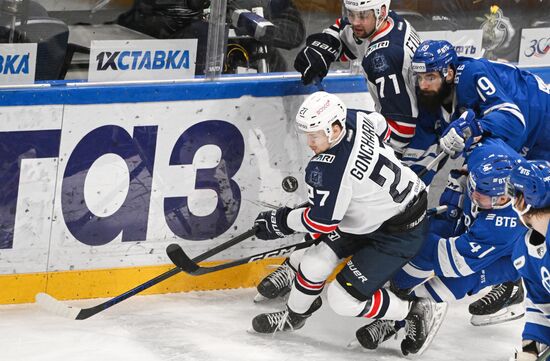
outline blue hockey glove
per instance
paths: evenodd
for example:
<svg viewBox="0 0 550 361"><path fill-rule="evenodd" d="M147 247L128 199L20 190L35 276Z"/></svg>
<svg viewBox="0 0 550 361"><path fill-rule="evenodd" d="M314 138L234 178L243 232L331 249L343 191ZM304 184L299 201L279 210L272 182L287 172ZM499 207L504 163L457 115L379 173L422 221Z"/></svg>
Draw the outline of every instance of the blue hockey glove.
<svg viewBox="0 0 550 361"><path fill-rule="evenodd" d="M327 74L331 63L336 60L339 54L339 49L340 45L339 40L330 35L323 33L317 33L309 36L306 41L306 47L299 52L295 59L294 68L302 74L301 79L304 85L308 85L316 79L322 80Z"/></svg>
<svg viewBox="0 0 550 361"><path fill-rule="evenodd" d="M282 207L276 210L261 212L257 217L254 223L255 227L257 227L256 233L256 237L263 240L270 240L284 237L295 232L287 226L287 216L292 209L288 207Z"/></svg>
<svg viewBox="0 0 550 361"><path fill-rule="evenodd" d="M472 110L466 110L460 117L451 123L443 133L439 142L442 150L453 158L457 158L464 150L468 150L473 143L475 138L482 135L483 131L480 122L476 119L475 114Z"/></svg>
<svg viewBox="0 0 550 361"><path fill-rule="evenodd" d="M462 171L454 169L450 172L447 185L440 197L439 204L447 206L447 210L444 215L447 218L451 220L455 220L461 217L463 212L463 206L466 182L467 180L467 175Z"/></svg>

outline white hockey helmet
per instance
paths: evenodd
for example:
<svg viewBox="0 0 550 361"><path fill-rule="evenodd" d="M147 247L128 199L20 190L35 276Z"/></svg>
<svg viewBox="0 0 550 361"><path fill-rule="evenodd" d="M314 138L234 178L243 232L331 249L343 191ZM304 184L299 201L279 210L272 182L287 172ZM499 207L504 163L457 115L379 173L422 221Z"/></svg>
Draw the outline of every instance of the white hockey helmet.
<svg viewBox="0 0 550 361"><path fill-rule="evenodd" d="M375 18L377 19L376 29L378 29L382 23L387 17L389 13L391 0L343 0L345 11L345 16L349 17L351 13L358 14L366 12L370 10L374 11ZM382 9L384 5L386 9L385 17L381 19Z"/></svg>
<svg viewBox="0 0 550 361"><path fill-rule="evenodd" d="M323 91L319 91L310 95L301 105L296 116L296 125L297 129L303 132L316 132L322 129L328 138L329 143L332 143L338 139L332 139L332 127L335 122L339 123L345 131L345 126L347 114L347 109L342 100L335 95Z"/></svg>

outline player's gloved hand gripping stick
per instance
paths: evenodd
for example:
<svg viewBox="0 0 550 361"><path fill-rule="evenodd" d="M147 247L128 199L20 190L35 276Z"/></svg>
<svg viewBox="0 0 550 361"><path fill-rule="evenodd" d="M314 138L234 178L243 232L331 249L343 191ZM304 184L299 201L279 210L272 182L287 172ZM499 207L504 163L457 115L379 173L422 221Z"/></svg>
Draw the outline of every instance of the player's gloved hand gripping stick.
<svg viewBox="0 0 550 361"><path fill-rule="evenodd" d="M79 320L86 319L111 307L151 287L181 272L181 268L176 267L126 292L95 306L88 308L81 308L67 305L46 293L38 293L36 296L36 302L43 308L50 312L63 317ZM248 230L194 258L193 262L200 262L221 252L255 235L258 228L254 227ZM307 202L297 207L306 207Z"/></svg>

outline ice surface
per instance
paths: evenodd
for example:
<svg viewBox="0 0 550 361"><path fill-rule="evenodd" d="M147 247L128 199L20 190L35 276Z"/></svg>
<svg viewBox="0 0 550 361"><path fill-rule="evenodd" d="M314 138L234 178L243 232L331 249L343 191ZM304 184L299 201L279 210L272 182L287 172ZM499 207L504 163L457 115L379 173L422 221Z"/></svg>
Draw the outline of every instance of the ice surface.
<svg viewBox="0 0 550 361"><path fill-rule="evenodd" d="M105 360L152 361L209 360L248 361L338 361L403 360L399 350L399 341L391 339L375 351L366 351L358 347L350 349L346 347L354 338L355 330L364 324L365 320L337 316L326 304L309 319L305 327L298 331L265 336L247 333L252 319L256 314L281 309L282 303L256 304L252 302L256 290L250 289L230 290L133 297L87 320L79 321L61 318L47 313L35 304L0 306L0 359L12 361L101 361ZM467 307L470 299L450 306L447 316L430 349L416 359L429 361L454 360L488 360L503 361L508 359L520 342L523 319L495 326L475 327L470 325ZM104 301L97 299L66 302L79 307L89 307Z"/></svg>

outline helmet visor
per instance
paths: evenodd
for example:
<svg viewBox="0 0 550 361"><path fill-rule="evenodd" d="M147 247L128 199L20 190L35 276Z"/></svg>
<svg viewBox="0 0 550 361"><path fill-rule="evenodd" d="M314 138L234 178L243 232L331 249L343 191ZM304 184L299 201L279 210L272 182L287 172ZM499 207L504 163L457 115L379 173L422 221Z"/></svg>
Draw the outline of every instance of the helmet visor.
<svg viewBox="0 0 550 361"><path fill-rule="evenodd" d="M370 17L374 17L374 11L370 10L356 11L345 8L344 9L344 17L348 19L350 22L357 21L362 21L366 20Z"/></svg>

